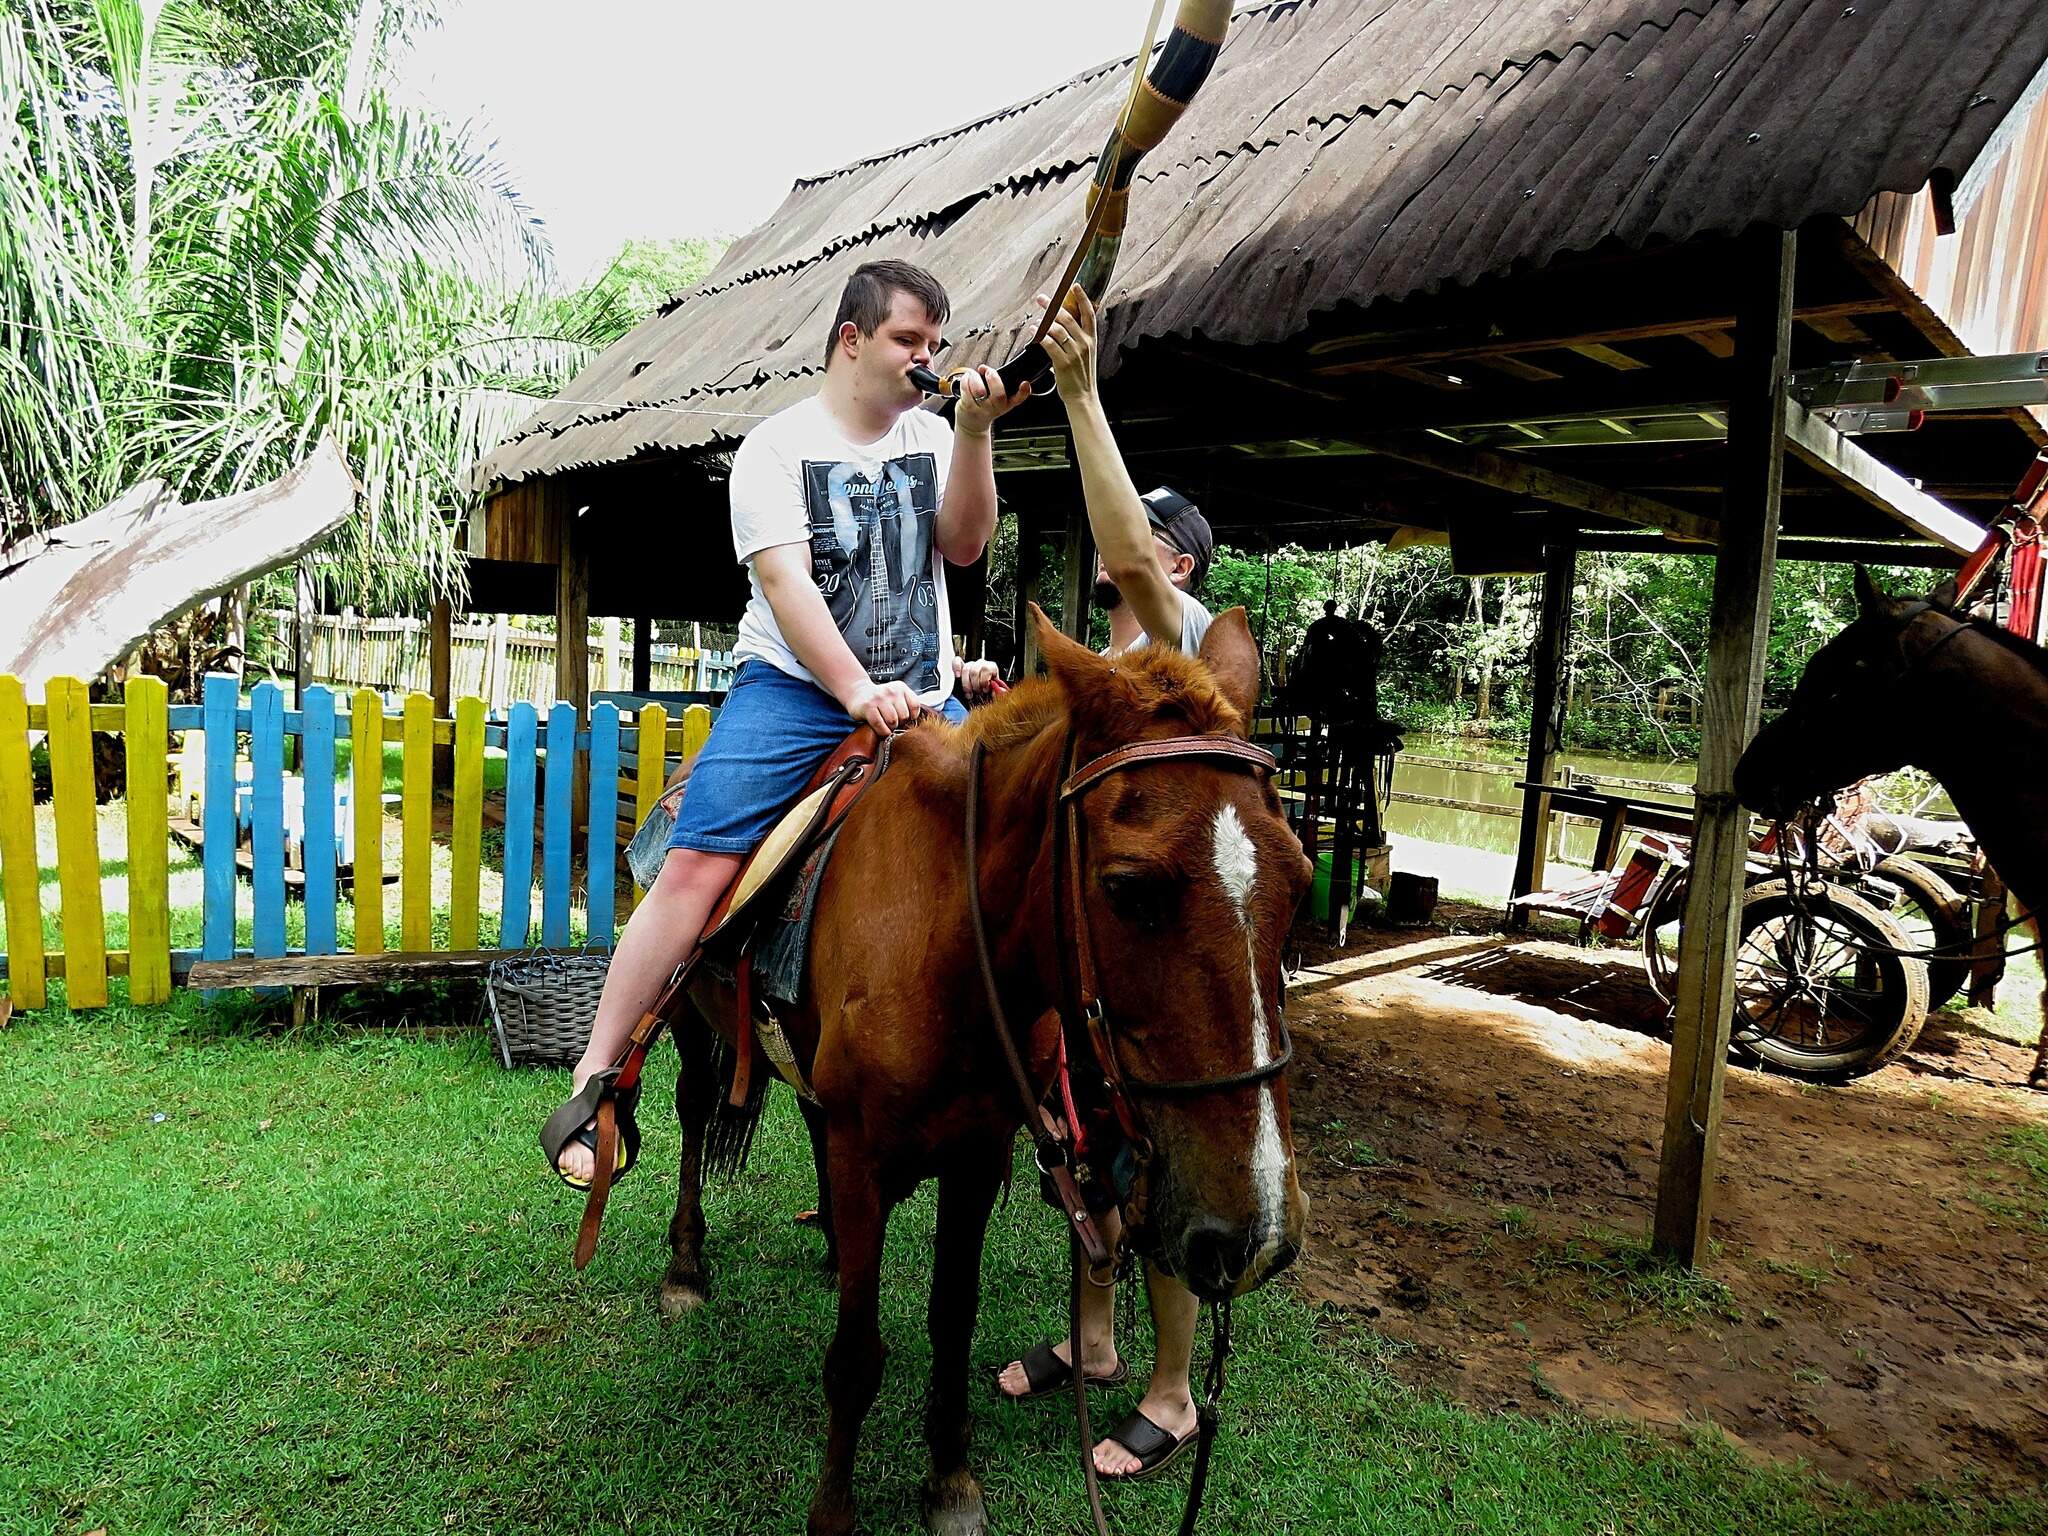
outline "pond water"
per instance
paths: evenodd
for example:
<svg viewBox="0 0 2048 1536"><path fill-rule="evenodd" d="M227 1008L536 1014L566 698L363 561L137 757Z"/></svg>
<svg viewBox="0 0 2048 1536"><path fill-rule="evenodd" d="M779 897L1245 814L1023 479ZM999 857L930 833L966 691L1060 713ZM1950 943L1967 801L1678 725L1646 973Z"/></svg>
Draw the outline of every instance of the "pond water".
<svg viewBox="0 0 2048 1536"><path fill-rule="evenodd" d="M1395 792L1502 807L1499 814L1395 801L1385 817L1389 830L1412 837L1498 853L1515 852L1523 792L1514 786L1523 776L1525 749L1510 742L1415 733L1404 736L1405 750L1396 763ZM1559 780L1572 773L1689 786L1695 777L1696 763L1662 758L1612 756L1568 750L1559 755ZM1588 824L1565 822L1562 856L1572 863L1587 864L1592 856L1597 829ZM1690 797L1684 790L1654 791L1639 783L1626 786L1625 793L1689 809ZM1482 763L1513 769L1504 773L1454 770L1427 759Z"/></svg>
<svg viewBox="0 0 2048 1536"><path fill-rule="evenodd" d="M1385 818L1388 830L1419 839L1508 855L1516 851L1523 792L1514 786L1524 776L1525 748L1513 742L1413 733L1404 735L1405 748L1396 765L1394 792L1501 807L1501 812L1481 812L1395 800ZM1658 789L1649 785L1690 786L1696 777L1697 763L1653 757L1613 756L1570 749L1559 754L1558 781L1576 774L1634 783L1599 786L1690 811L1692 798L1685 788ZM1552 854L1572 864L1590 864L1598 832L1588 821L1563 822L1562 846L1553 843ZM1901 775L1887 781L1882 793L1895 810L1909 809L1931 785L1923 776ZM1936 789L1920 811L1928 816L1954 817L1953 805ZM1441 766L1444 760L1511 768L1511 773L1459 770Z"/></svg>

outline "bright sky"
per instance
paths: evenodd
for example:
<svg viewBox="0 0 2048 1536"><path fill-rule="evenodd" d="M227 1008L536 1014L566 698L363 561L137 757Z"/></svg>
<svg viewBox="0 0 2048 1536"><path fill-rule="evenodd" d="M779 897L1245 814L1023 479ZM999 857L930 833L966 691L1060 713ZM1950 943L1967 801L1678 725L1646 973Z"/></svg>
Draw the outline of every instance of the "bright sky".
<svg viewBox="0 0 2048 1536"><path fill-rule="evenodd" d="M447 0L443 26L422 40L402 74L401 93L480 126L551 231L562 276L572 283L589 275L628 238L743 233L773 213L793 181L971 120L1140 46L1150 8L1145 0L1037 0L1010 6L975 0Z"/></svg>

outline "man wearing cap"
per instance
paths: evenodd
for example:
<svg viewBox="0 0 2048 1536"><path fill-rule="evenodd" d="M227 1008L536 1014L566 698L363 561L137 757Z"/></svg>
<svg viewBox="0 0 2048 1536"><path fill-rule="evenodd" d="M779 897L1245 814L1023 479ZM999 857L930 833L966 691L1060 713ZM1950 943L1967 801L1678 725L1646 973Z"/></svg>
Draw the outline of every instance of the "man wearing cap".
<svg viewBox="0 0 2048 1536"><path fill-rule="evenodd" d="M1097 392L1095 372L1096 314L1087 296L1075 288L1043 340L1069 417L1088 517L1099 555L1094 601L1110 615L1110 656L1150 640L1196 655L1212 620L1209 610L1193 595L1208 572L1214 541L1209 523L1193 503L1167 487L1139 496L1116 445ZM1106 1479L1136 1479L1156 1474L1193 1441L1197 1417L1190 1389L1190 1365L1200 1303L1186 1287L1147 1262L1146 1279L1157 1343L1151 1381L1138 1407L1093 1448L1097 1472ZM1114 1342L1114 1287L1084 1282L1081 1288L1080 1333L1084 1374L1091 1384L1118 1385L1130 1374ZM999 1373L999 1390L1018 1400L1052 1395L1072 1382L1067 1340L1038 1345ZM1090 1185L1088 1192L1106 1240L1115 1244L1120 1232L1115 1191ZM972 698L987 687L986 663L970 665L962 680Z"/></svg>

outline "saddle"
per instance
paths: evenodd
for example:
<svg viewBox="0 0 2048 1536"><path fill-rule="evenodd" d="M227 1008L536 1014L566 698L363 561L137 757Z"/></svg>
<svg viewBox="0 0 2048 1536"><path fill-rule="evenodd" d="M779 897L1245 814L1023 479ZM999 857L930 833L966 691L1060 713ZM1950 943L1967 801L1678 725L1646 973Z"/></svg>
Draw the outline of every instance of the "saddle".
<svg viewBox="0 0 2048 1536"><path fill-rule="evenodd" d="M753 1094L753 1065L757 1054L766 1054L803 1097L811 1095L778 1024L753 1005L753 945L763 921L776 910L769 893L783 889L816 850L826 843L861 796L887 767L892 741L862 725L822 762L802 794L745 862L713 908L702 938L634 1029L618 1062L589 1080L581 1091L557 1110L541 1133L543 1145L554 1160L565 1137L595 1117L596 1164L572 1262L582 1270L593 1256L605 1205L615 1179L616 1155L622 1136L632 1148L639 1142L634 1116L645 1057L664 1026L674 1017L698 964L712 951L732 958L741 1021L729 1103L745 1107Z"/></svg>
<svg viewBox="0 0 2048 1536"><path fill-rule="evenodd" d="M822 875L823 856L848 811L887 767L892 742L867 726L856 728L820 765L801 795L742 864L731 886L713 907L697 951L679 975L688 975L699 956L729 962L737 994L737 1014L743 1032L738 1040L729 1103L736 1109L748 1104L757 1045L801 1098L815 1098L773 1012L755 1007L756 952L764 930L781 912L775 897L800 884L814 884Z"/></svg>

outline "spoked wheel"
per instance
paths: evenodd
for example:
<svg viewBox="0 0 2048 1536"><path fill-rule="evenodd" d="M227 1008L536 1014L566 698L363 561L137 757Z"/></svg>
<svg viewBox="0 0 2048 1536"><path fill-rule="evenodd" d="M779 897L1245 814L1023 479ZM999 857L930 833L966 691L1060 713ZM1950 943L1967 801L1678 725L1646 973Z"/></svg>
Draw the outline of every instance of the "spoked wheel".
<svg viewBox="0 0 2048 1536"><path fill-rule="evenodd" d="M1838 885L1820 883L1799 894L1779 878L1749 886L1744 900L1736 962L1737 1002L1731 1040L1739 1049L1783 1071L1817 1081L1840 1082L1878 1070L1909 1048L1926 1022L1929 978L1924 962L1886 951L1918 948L1900 923L1871 903Z"/></svg>
<svg viewBox="0 0 2048 1536"><path fill-rule="evenodd" d="M1939 949L1945 952L1928 957L1929 1010L1938 1010L1961 991L1971 974L1969 954L1974 938L1967 901L1937 872L1918 861L1895 857L1881 861L1870 877L1897 889L1900 897L1887 913L1905 930L1908 946L1922 950Z"/></svg>

